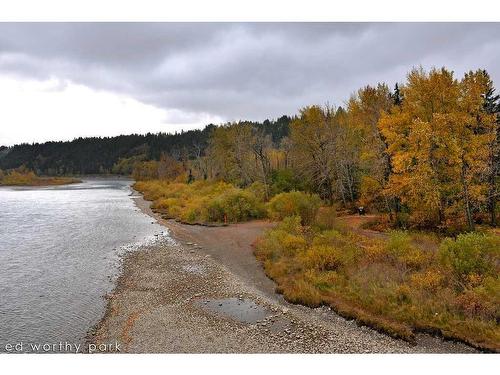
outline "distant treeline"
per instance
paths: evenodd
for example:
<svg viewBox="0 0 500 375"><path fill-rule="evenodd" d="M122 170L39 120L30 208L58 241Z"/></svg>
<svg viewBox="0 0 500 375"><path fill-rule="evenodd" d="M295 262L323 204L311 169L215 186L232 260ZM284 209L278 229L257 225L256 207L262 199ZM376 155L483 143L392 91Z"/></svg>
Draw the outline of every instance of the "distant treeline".
<svg viewBox="0 0 500 375"><path fill-rule="evenodd" d="M131 174L134 161L151 160L159 160L162 154L167 154L177 159L194 159L204 154L210 135L217 126L210 124L201 130L193 130L172 134L163 133L140 135L136 134L107 137L78 138L71 141L65 141L28 144L21 144L10 147L0 147L0 169L7 170L23 166L32 170L38 175L62 176L66 175L105 174ZM260 129L277 143L284 137L288 135L291 118L287 116L283 116L276 120L266 120L262 122L243 122Z"/></svg>
<svg viewBox="0 0 500 375"><path fill-rule="evenodd" d="M130 174L137 180L167 180L180 179L189 183L196 180L225 181L243 189L257 183L262 185L265 201L280 193L298 190L317 194L326 202L351 210L362 205L368 212L386 212L390 222L399 227L420 227L465 230L473 230L476 223L496 225L499 208L497 202L500 189L500 99L488 74L485 70L469 71L457 80L452 71L442 68L427 72L422 69L413 69L407 76L406 82L391 89L384 83L361 88L341 107L315 105L302 108L294 118L284 116L274 121L229 123L221 126L209 125L204 129L172 134L129 135L110 138L90 138L30 145L19 145L0 152L0 169L9 169L25 166L39 175L92 174L106 173Z"/></svg>

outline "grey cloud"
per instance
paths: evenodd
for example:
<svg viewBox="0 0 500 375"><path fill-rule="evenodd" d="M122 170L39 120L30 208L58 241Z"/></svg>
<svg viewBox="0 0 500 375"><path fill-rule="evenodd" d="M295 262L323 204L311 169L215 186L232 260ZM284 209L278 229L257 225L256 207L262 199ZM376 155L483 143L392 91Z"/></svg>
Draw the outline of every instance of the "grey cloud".
<svg viewBox="0 0 500 375"><path fill-rule="evenodd" d="M176 23L18 24L0 24L0 74L10 74L37 79L55 77L99 88L125 93L143 101L166 109L185 112L187 117L197 113L207 113L228 120L244 118L257 120L295 113L299 107L314 103L329 103L341 104L356 90L362 86L384 81L391 85L403 81L407 72L414 66L422 65L426 68L445 65L460 74L469 69L486 68L496 82L500 81L500 24L448 23L383 23L379 24L357 23Z"/></svg>

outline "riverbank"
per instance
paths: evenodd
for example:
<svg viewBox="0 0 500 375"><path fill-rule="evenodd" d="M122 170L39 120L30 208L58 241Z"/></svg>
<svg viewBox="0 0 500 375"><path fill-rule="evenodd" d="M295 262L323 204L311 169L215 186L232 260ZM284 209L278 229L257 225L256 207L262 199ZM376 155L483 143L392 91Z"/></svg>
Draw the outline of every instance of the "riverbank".
<svg viewBox="0 0 500 375"><path fill-rule="evenodd" d="M21 179L17 180L4 178L4 180L0 181L0 186L32 187L55 186L73 184L82 182L82 180L76 178L66 177L37 177L30 179Z"/></svg>
<svg viewBox="0 0 500 375"><path fill-rule="evenodd" d="M150 210L150 203L138 196L133 196L137 206L167 228L172 238L159 238L157 242L127 255L124 260L122 273L113 292L107 296L108 303L105 316L89 336L89 342L96 344L119 343L123 352L140 353L253 353L257 352L308 353L380 353L475 352L472 348L458 343L448 342L426 335L417 335L417 346L392 338L342 318L325 307L313 309L285 302L282 297L274 292L275 285L265 274L253 255L252 242L264 230L272 225L264 220L222 227L206 227L179 224L171 220L164 220Z"/></svg>
<svg viewBox="0 0 500 375"><path fill-rule="evenodd" d="M30 345L50 345L61 342L84 345L84 338L89 328L99 322L105 312L106 302L101 297L114 289L116 278L120 275L121 255L152 239L164 229L160 225L151 224L152 219L141 213L130 198L130 181L111 179L85 179L82 184L43 188L0 187L0 299L0 352L5 351L5 344L24 342L23 352L32 352Z"/></svg>

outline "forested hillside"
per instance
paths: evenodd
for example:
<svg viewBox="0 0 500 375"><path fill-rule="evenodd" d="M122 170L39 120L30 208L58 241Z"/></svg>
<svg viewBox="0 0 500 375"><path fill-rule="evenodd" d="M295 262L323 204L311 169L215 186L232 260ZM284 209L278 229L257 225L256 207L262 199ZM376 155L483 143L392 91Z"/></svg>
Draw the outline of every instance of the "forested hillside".
<svg viewBox="0 0 500 375"><path fill-rule="evenodd" d="M140 135L135 134L112 137L80 138L67 142L52 142L29 144L22 144L7 148L0 145L0 169L8 170L24 166L41 175L107 174L112 173L130 174L134 163L139 160L159 160L161 154L165 153L177 159L193 159L204 153L209 137L215 126L211 124L200 130L193 130L172 134L163 133ZM276 120L259 122L247 122L253 126L260 129L276 142L288 134L288 127L291 119L285 115Z"/></svg>

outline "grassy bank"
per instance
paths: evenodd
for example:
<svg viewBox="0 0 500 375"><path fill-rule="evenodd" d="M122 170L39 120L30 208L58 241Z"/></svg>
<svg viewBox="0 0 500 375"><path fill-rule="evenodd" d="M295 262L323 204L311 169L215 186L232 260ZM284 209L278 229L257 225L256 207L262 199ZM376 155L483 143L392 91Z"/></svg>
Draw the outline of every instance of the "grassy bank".
<svg viewBox="0 0 500 375"><path fill-rule="evenodd" d="M137 181L133 187L143 194L145 199L152 201L152 209L161 213L166 217L171 218L187 223L198 223L202 224L217 223L233 223L268 217L274 220L279 220L290 215L300 215L306 224L314 218L321 202L317 196L295 191L277 194L267 202L265 198L266 194L264 185L256 182L246 188L239 188L229 183L218 181L196 181L192 183L175 182L160 180Z"/></svg>
<svg viewBox="0 0 500 375"><path fill-rule="evenodd" d="M188 223L230 223L265 217L263 194L259 185L255 184L246 189L237 188L230 184L223 182L217 182L197 181L190 184L157 180L135 182L134 188L142 193L146 199L152 201L152 208L167 217Z"/></svg>
<svg viewBox="0 0 500 375"><path fill-rule="evenodd" d="M277 194L266 201L264 187L257 183L242 189L226 182L198 181L191 183L151 180L135 182L134 187L152 202L152 208L167 217L188 223L231 223L266 217L281 222L256 242L255 254L262 263L268 276L277 282L279 290L288 301L309 306L329 305L342 315L348 317L397 337L412 341L416 332L428 332L463 341L477 347L496 351L500 350L500 332L497 322L500 317L500 282L498 277L500 265L500 235L473 233L443 239L435 235L400 231L392 231L369 238L341 225L333 208L320 207L321 201L317 196L295 191Z"/></svg>
<svg viewBox="0 0 500 375"><path fill-rule="evenodd" d="M331 215L323 214L310 226L303 226L299 217L287 217L274 229L267 232L256 244L255 255L261 260L268 275L277 282L279 290L288 301L313 306L328 305L345 317L353 318L360 322L397 337L412 341L416 331L428 332L463 341L480 348L496 351L500 351L500 330L497 323L500 316L500 282L498 277L500 264L500 237L478 233L464 234L454 239L448 238L429 246L429 239L402 231L390 232L386 239L370 239L336 227Z"/></svg>
<svg viewBox="0 0 500 375"><path fill-rule="evenodd" d="M18 170L14 170L4 173L3 171L0 175L0 186L40 186L63 185L67 184L78 183L82 181L76 178L64 177L43 177L37 176L34 172L25 170L17 171Z"/></svg>

